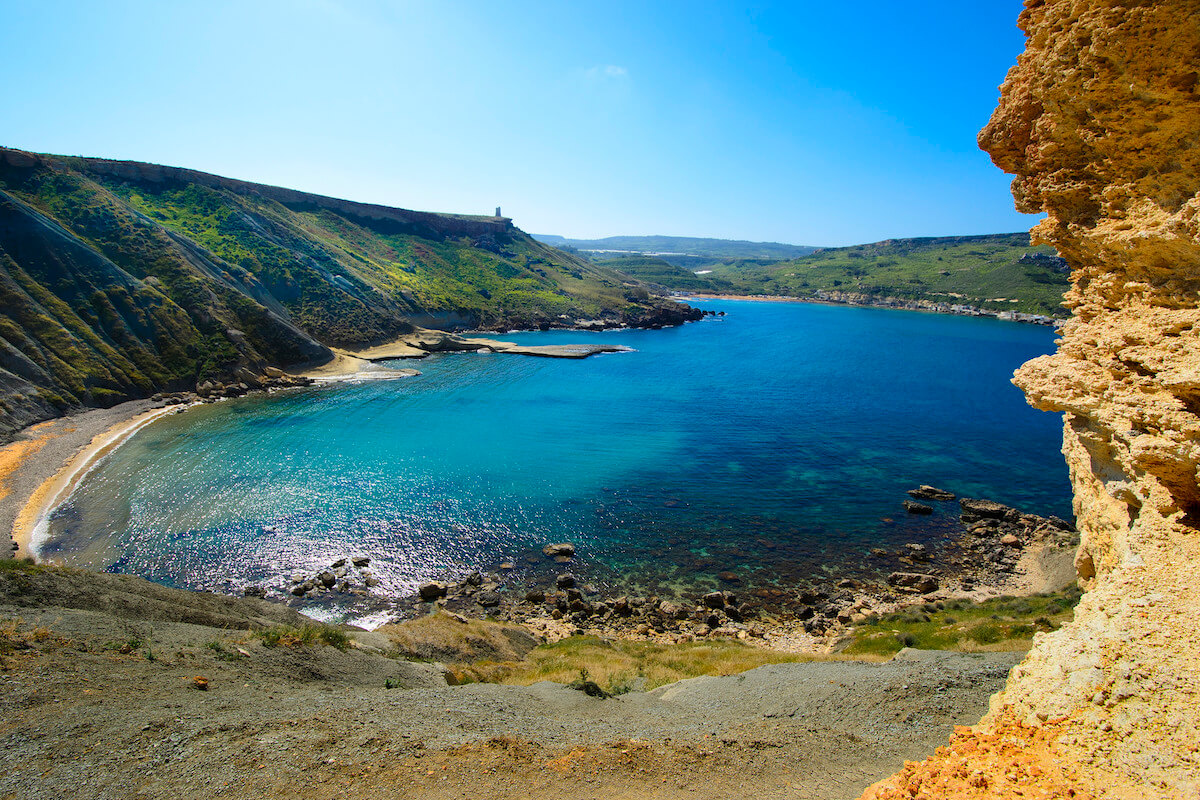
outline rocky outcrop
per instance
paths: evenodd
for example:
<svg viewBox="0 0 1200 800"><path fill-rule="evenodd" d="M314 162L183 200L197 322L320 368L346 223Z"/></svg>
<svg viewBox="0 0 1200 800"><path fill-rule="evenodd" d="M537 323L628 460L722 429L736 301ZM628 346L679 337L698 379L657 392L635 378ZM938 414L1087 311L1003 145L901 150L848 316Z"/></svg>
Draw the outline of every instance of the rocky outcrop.
<svg viewBox="0 0 1200 800"><path fill-rule="evenodd" d="M1076 563L1085 592L1073 623L1053 633L1039 635L978 730L957 734L951 749L867 792L867 797L1016 797L994 780L947 789L948 769L962 754L1003 732L1007 741L1038 742L1021 756L1069 765L1069 786L1094 797L1197 797L1200 790L1200 627L1194 623L1200 596L1200 307L1200 30L1197 1L1121 2L1114 0L1028 0L1019 22L1028 37L1027 48L1003 85L1000 105L979 140L1000 167L1016 175L1012 189L1020 211L1049 213L1033 231L1035 240L1053 245L1072 266L1072 286L1065 299L1074 315L1063 329L1058 352L1022 366L1014 379L1035 407L1064 415L1064 452L1070 469L1081 541Z"/></svg>

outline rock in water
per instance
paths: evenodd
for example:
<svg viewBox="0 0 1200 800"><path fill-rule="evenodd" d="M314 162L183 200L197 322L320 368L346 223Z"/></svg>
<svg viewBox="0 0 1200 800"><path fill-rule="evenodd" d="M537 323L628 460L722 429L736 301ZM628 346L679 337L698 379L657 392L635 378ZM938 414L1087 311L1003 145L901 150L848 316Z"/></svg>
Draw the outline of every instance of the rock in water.
<svg viewBox="0 0 1200 800"><path fill-rule="evenodd" d="M955 499L955 495L953 493L927 485L921 485L919 488L910 490L907 493L912 497L918 499L941 501L951 501Z"/></svg>
<svg viewBox="0 0 1200 800"><path fill-rule="evenodd" d="M915 502L911 500L903 500L903 506L908 514L927 515L932 514L933 508L927 505Z"/></svg>
<svg viewBox="0 0 1200 800"><path fill-rule="evenodd" d="M575 546L570 543L556 543L554 544L549 544L543 547L543 552L547 557L554 558L559 558L563 557L570 558L574 556L575 552Z"/></svg>

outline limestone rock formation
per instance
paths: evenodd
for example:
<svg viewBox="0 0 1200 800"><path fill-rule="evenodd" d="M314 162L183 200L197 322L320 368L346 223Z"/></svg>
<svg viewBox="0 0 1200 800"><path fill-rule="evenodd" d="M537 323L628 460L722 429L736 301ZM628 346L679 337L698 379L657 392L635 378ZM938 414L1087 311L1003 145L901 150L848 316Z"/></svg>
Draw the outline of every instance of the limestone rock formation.
<svg viewBox="0 0 1200 800"><path fill-rule="evenodd" d="M1018 23L1028 36L1026 50L1002 86L1001 101L979 142L1001 168L1014 174L1013 193L1020 211L1049 213L1033 231L1034 239L1053 245L1072 267L1072 284L1065 301L1074 315L1063 329L1057 353L1028 362L1014 377L1035 407L1064 414L1064 441L1081 541L1076 563L1085 590L1073 623L1053 633L1040 635L977 730L958 733L950 748L867 791L865 797L1022 797L1001 772L1018 761L997 759L986 746L1001 731L1006 741L1038 742L1022 752L1024 773L1035 777L1051 762L1069 765L1045 796L1142 797L1198 797L1200 787L1200 573L1200 190L1200 0L1028 0ZM993 756L961 763L963 753L973 750ZM988 780L968 781L974 767Z"/></svg>

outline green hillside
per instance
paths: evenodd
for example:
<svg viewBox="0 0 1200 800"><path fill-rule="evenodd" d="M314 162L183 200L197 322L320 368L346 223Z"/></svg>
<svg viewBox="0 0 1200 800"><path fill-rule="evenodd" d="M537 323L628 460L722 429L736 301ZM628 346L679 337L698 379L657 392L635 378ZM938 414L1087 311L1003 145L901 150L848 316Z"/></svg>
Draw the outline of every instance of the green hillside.
<svg viewBox="0 0 1200 800"><path fill-rule="evenodd" d="M153 164L48 156L0 148L0 433L82 406L104 406L157 391L191 389L200 381L311 360L328 354L327 346L367 345L410 332L414 326L497 329L566 326L587 318L614 324L651 325L680 321L679 305L653 297L644 285L611 269L540 243L502 218L435 214L356 203Z"/></svg>
<svg viewBox="0 0 1200 800"><path fill-rule="evenodd" d="M598 266L607 267L664 290L702 293L707 292L728 292L733 290L733 283L710 274L698 275L689 269L675 265L661 258L637 255L595 260Z"/></svg>
<svg viewBox="0 0 1200 800"><path fill-rule="evenodd" d="M869 296L927 300L1065 317L1060 300L1070 281L1065 263L1048 247L1031 247L1027 232L981 236L890 240L851 247L825 249L789 262L767 265L729 265L714 267L714 275L727 279L748 293L814 296L818 290L860 293Z"/></svg>

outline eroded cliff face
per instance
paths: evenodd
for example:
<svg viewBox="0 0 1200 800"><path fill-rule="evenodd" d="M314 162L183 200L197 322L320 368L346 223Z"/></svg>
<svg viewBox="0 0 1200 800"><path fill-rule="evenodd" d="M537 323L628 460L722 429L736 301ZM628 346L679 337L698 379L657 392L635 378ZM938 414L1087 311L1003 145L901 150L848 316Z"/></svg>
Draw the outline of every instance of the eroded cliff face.
<svg viewBox="0 0 1200 800"><path fill-rule="evenodd" d="M1064 414L1064 453L1070 468L1081 544L1076 563L1086 591L1072 625L1038 638L979 728L961 731L937 756L868 791L867 797L1006 797L1011 796L1200 797L1200 414L1200 0L1028 0L1018 23L1028 36L1027 48L1003 84L1001 101L979 142L999 166L1014 175L1013 192L1019 210L1050 215L1032 231L1035 239L1053 245L1072 265L1072 286L1065 299L1073 314L1054 355L1036 359L1018 370L1015 380L1036 408ZM1066 765L1050 781L1050 764ZM1045 794L1017 795L1040 785Z"/></svg>

